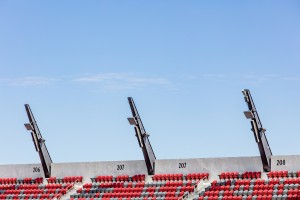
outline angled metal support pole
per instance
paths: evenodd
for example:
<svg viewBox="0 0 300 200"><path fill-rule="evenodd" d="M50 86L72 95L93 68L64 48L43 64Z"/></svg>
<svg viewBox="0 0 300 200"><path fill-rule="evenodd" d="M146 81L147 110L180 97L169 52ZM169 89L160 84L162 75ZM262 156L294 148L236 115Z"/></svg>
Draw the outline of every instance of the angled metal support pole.
<svg viewBox="0 0 300 200"><path fill-rule="evenodd" d="M263 166L264 171L269 172L271 169L271 159L272 153L265 133L266 129L264 129L261 122L257 111L255 107L254 102L248 89L244 89L242 92L244 96L245 102L247 103L249 111L245 111L244 113L247 119L250 119L251 121L252 130L254 134L255 139L258 145L259 150Z"/></svg>
<svg viewBox="0 0 300 200"><path fill-rule="evenodd" d="M149 176L154 174L154 165L156 158L153 150L148 137L149 137L145 130L139 114L137 109L134 103L133 98L129 97L128 98L129 103L132 113L133 117L132 118L128 118L130 125L134 125L134 130L135 128L136 135L139 145L142 149L147 168Z"/></svg>
<svg viewBox="0 0 300 200"><path fill-rule="evenodd" d="M25 107L29 120L30 123L24 124L27 130L32 132L31 133L32 137L35 148L39 155L43 169L44 173L46 178L49 178L51 175L51 165L52 161L49 153L46 146L45 141L42 136L40 132L37 124L34 117L29 105L25 103Z"/></svg>

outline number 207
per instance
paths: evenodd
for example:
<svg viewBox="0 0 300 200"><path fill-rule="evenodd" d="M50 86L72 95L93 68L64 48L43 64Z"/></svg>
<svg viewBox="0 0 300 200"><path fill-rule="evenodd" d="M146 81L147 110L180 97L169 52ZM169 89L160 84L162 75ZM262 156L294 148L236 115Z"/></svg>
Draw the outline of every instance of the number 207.
<svg viewBox="0 0 300 200"><path fill-rule="evenodd" d="M179 168L186 168L186 163L179 163Z"/></svg>
<svg viewBox="0 0 300 200"><path fill-rule="evenodd" d="M124 164L120 164L122 165L117 165L117 170L124 170Z"/></svg>
<svg viewBox="0 0 300 200"><path fill-rule="evenodd" d="M286 163L287 162L283 159L284 160L277 160L277 166L281 165L285 165Z"/></svg>

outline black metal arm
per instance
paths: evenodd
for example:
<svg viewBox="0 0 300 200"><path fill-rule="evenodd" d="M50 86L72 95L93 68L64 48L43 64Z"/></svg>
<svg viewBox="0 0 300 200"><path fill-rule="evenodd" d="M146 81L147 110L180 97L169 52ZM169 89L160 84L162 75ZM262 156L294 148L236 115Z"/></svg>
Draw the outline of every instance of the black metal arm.
<svg viewBox="0 0 300 200"><path fill-rule="evenodd" d="M149 137L145 130L142 122L136 107L134 103L133 98L129 97L128 98L129 104L132 112L133 118L128 118L129 123L132 125L134 125L135 133L136 131L136 136L138 140L139 145L142 149L147 168L149 176L154 174L154 165L156 158L153 150L148 137Z"/></svg>
<svg viewBox="0 0 300 200"><path fill-rule="evenodd" d="M29 119L29 122L31 123L25 124L26 129L30 131L31 131L31 133L34 144L36 150L39 154L40 158L44 173L46 178L49 178L51 175L51 165L52 161L49 153L46 146L45 141L42 136L40 132L37 124L34 117L29 105L27 104L25 104L25 108Z"/></svg>
<svg viewBox="0 0 300 200"><path fill-rule="evenodd" d="M261 158L264 170L265 171L267 172L271 170L271 159L272 153L265 133L266 129L264 129L260 120L258 113L256 109L252 98L249 90L245 88L242 92L249 109L249 111L245 111L244 113L246 117L246 118L251 120L252 131L253 131L256 142L257 142Z"/></svg>

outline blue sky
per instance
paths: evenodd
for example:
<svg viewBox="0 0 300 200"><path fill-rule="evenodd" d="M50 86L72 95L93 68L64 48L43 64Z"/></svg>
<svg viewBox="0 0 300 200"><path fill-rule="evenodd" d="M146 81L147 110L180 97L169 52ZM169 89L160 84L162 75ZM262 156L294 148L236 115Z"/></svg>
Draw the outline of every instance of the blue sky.
<svg viewBox="0 0 300 200"><path fill-rule="evenodd" d="M28 121L23 104L27 103L31 106L54 162L122 160L144 159L135 137L133 127L129 126L127 119L131 114L127 100L127 96L133 96L155 152L158 159L175 158L225 157L240 156L253 156L260 155L248 122L242 112L247 109L241 90L245 88L250 88L263 124L267 131L267 136L274 155L293 155L300 154L299 141L300 117L299 96L300 79L300 1L120 1L13 1L0 1L0 109L2 114L0 118L1 129L0 164L40 162L37 154L34 149L30 135L22 125Z"/></svg>

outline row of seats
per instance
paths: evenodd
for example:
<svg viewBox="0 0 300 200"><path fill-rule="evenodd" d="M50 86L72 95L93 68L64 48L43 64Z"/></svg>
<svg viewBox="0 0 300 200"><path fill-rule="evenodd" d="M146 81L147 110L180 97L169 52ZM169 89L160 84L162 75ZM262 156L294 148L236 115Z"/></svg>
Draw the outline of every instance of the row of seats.
<svg viewBox="0 0 300 200"><path fill-rule="evenodd" d="M242 172L244 173L236 172L222 172L219 176L220 179L256 179L261 178L261 172Z"/></svg>
<svg viewBox="0 0 300 200"><path fill-rule="evenodd" d="M47 182L50 183L69 183L82 182L83 178L82 176L66 176L68 177L59 178L55 177L51 177L47 179Z"/></svg>
<svg viewBox="0 0 300 200"><path fill-rule="evenodd" d="M205 194L200 196L242 196L253 195L251 196L258 195L280 195L288 194L297 195L295 194L300 195L300 191L297 187L297 189L284 189L286 190L280 189L274 189L256 190L251 190L253 189L245 190L223 190L211 191L207 191L199 194Z"/></svg>
<svg viewBox="0 0 300 200"><path fill-rule="evenodd" d="M299 196L295 195L261 195L256 196L256 195L254 196L241 196L223 197L200 197L199 200L299 200Z"/></svg>
<svg viewBox="0 0 300 200"><path fill-rule="evenodd" d="M54 198L58 199L63 196L61 195L63 194L28 194L14 195L0 194L0 199L11 199L16 200L20 199L25 200L32 199L30 200L37 199L41 200L44 199L54 199Z"/></svg>
<svg viewBox="0 0 300 200"><path fill-rule="evenodd" d="M20 184L4 185L0 185L0 191L1 189L3 193L4 189L5 191L10 190L28 190L41 189L45 190L52 189L57 189L64 188L68 189L73 186L71 185L73 184L68 183L70 184L49 184L45 185L41 184Z"/></svg>
<svg viewBox="0 0 300 200"><path fill-rule="evenodd" d="M164 181L184 180L193 180L208 179L209 174L207 173L192 173L190 174L185 174L187 175L181 174L157 174L152 177L153 181L161 181L166 180Z"/></svg>
<svg viewBox="0 0 300 200"><path fill-rule="evenodd" d="M181 191L190 190L194 188L192 185L186 186L178 186L169 187L171 186L153 187L147 187L147 185L143 186L145 187L132 188L120 187L115 188L113 187L109 188L95 187L94 184L91 188L86 186L77 190L77 192L82 193L90 193L105 192L110 193L114 192L115 193L130 193L139 192L137 193L146 192L152 193L159 192L177 192Z"/></svg>
<svg viewBox="0 0 300 200"><path fill-rule="evenodd" d="M37 178L26 178L22 179L12 178L0 178L0 185L7 184L21 184L26 183L30 184L37 183L41 183L43 182L43 178L41 177Z"/></svg>
<svg viewBox="0 0 300 200"><path fill-rule="evenodd" d="M130 198L131 199L130 200L174 200L178 200L178 197L168 197L160 198L162 197L155 198L157 197L151 198L143 197L145 198ZM88 199L91 200L126 200L126 199L126 198L88 198ZM82 198L71 198L71 200L86 200L87 198L81 197ZM127 200L128 200L129 200L129 197L128 199L127 197Z"/></svg>
<svg viewBox="0 0 300 200"><path fill-rule="evenodd" d="M191 174L187 174L185 178L187 179L185 180L193 180L208 179L209 177L209 173L189 173Z"/></svg>
<svg viewBox="0 0 300 200"><path fill-rule="evenodd" d="M157 174L153 176L152 179L154 181L158 181L167 180L171 181L176 180L183 180L184 177L183 174Z"/></svg>
<svg viewBox="0 0 300 200"><path fill-rule="evenodd" d="M284 171L272 171L268 173L268 178L286 178L288 177L293 178L300 177L300 171L290 171L292 172Z"/></svg>
<svg viewBox="0 0 300 200"><path fill-rule="evenodd" d="M139 181L145 181L145 175L143 174L141 175L135 175L131 177L128 175L122 175L114 177L112 176L98 176L94 178L91 178L92 182L122 182Z"/></svg>

